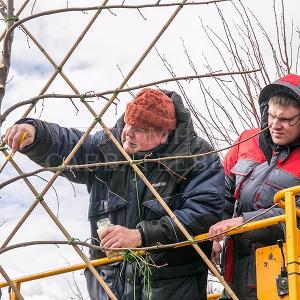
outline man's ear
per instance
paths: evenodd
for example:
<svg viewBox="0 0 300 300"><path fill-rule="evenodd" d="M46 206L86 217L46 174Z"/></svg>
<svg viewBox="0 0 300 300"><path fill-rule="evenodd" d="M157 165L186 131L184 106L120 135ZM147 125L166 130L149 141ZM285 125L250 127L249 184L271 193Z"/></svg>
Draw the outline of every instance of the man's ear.
<svg viewBox="0 0 300 300"><path fill-rule="evenodd" d="M169 134L169 132L165 130L162 132L161 140L161 144L165 143L167 141Z"/></svg>

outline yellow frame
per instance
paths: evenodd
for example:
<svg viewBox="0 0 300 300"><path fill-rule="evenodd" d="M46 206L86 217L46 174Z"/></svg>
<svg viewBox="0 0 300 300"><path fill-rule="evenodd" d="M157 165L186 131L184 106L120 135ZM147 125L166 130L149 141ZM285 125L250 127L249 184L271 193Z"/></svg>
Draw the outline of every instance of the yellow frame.
<svg viewBox="0 0 300 300"><path fill-rule="evenodd" d="M259 221L252 222L244 225L238 229L234 229L226 234L228 236L273 225L282 222L286 222L286 236L287 266L289 285L289 293L287 298L284 299L295 300L300 299L300 232L297 226L297 217L300 217L300 209L296 208L295 194L300 193L300 186L296 186L294 187L282 190L275 194L274 198L274 202L279 204L277 205L285 210L285 214ZM85 263L65 267L56 269L55 269L40 273L25 276L18 278L12 280L18 290L21 288L21 283L57 275L83 269L87 267ZM104 258L91 261L92 265L95 266L104 265L123 260L122 256L116 256L118 257ZM208 234L206 233L193 237L196 241L208 239ZM221 294L213 294L208 295L208 299L218 299ZM9 283L5 282L0 282L0 288L7 287ZM15 293L11 291L11 299L13 300L17 299ZM139 254L143 254L142 250ZM186 245L190 244L188 241Z"/></svg>

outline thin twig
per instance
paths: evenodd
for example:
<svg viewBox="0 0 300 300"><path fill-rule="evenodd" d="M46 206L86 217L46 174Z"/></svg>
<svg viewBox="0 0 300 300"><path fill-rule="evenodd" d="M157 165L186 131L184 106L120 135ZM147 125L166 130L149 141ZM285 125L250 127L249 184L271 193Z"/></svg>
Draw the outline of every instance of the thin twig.
<svg viewBox="0 0 300 300"><path fill-rule="evenodd" d="M268 127L263 129L252 135L246 139L240 141L234 144L220 149L214 150L208 152L189 155L170 156L152 159L147 158L143 159L127 161L128 160L118 161L114 161L102 163L102 162L88 164L76 165L66 165L68 166L63 165L56 167L47 167L38 169L31 172L21 174L4 182L0 184L0 190L7 185L12 183L20 179L30 177L42 172L48 171L55 172L63 170L66 171L71 171L83 169L99 168L100 167L113 166L131 164L138 165L155 162L160 163L163 161L179 160L183 159L187 159L198 158L213 154L219 153L241 144L253 138L268 129Z"/></svg>
<svg viewBox="0 0 300 300"><path fill-rule="evenodd" d="M16 109L22 106L30 104L35 105L39 101L43 99L48 99L52 98L59 99L79 99L81 100L87 98L100 97L113 94L117 92L122 93L131 91L147 87L174 81L187 80L189 81L194 79L203 78L215 78L223 76L229 76L238 75L256 72L260 72L260 69L251 70L239 72L231 71L233 72L217 72L206 74L181 76L179 77L169 78L156 81L144 84L137 85L132 87L125 88L112 90L109 90L102 92L90 94L91 93L80 94L78 91L78 94L42 94L38 96L32 98L28 100L21 101L10 107L0 116L0 124L4 122L9 114Z"/></svg>

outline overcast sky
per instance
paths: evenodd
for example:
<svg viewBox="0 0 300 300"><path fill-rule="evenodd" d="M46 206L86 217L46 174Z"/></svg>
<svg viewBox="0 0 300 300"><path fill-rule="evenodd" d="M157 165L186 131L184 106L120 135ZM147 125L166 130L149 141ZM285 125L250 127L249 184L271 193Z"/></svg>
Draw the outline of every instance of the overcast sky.
<svg viewBox="0 0 300 300"><path fill-rule="evenodd" d="M140 13L135 9L117 9L103 11L62 69L80 93L105 91L117 88L122 81L121 70L125 76L136 62L175 9L175 7L141 9ZM184 7L156 45L157 51L165 57L177 76L194 75L184 52L183 42L196 67L198 74L207 73L207 59L215 71L224 71L224 66L217 52L211 44L201 28L201 21L222 36L222 28L215 4ZM55 70L41 52L22 30L15 29L9 81L2 107L2 113L13 104L38 96ZM32 20L24 24L40 43L58 65L59 64L96 11L75 12L52 15ZM88 195L84 186L73 185L63 178L58 178L44 198L72 236L84 240L89 239L89 225L87 219ZM11 278L81 262L80 258L69 247L43 246L34 246L8 252L0 256L0 263ZM70 127L77 127L83 130L89 126L93 119L80 101L74 100L79 111L66 99L47 99L38 104L29 116L53 122ZM0 190L0 223L5 222L0 229L0 240L1 244L35 199L23 181L18 181ZM26 299L61 300L75 298L70 286L74 287L73 277L64 275L59 277L22 284L22 293ZM34 240L64 240L63 236L41 207L37 207L10 243ZM171 77L154 48L128 83L129 87ZM242 2L251 9L266 29L271 38L276 38L272 0L250 0ZM38 0L31 2L21 14L20 18L50 9L99 5L99 1L50 1ZM114 124L120 114L124 111L125 105L132 97L129 93L120 94L118 107L112 106L103 119L110 126ZM286 0L287 20L290 29L294 19L294 30L299 26L299 4L297 0ZM231 24L241 24L241 20L229 1L217 4ZM198 109L202 109L203 103L199 97L199 91L194 82L184 82L185 91ZM57 77L45 93L74 93L61 77ZM18 119L21 117L27 107L23 106L12 113L3 124L1 134ZM22 170L26 172L39 168L24 156L17 154L15 158ZM40 193L52 175L44 172L41 178L29 178ZM1 182L18 175L9 163L0 177ZM83 296L87 298L82 272L77 272L75 276ZM94 98L91 106L98 113L106 102L102 99ZM174 82L159 87L178 91L178 87ZM125 4L154 3L158 1L129 1ZM265 59L272 58L271 50L265 50ZM22 1L15 1L16 12ZM3 299L8 299L7 290L4 289ZM124 1L112 1L108 4L119 4ZM161 3L172 3L181 1L161 1ZM277 79L275 70L271 80ZM261 32L257 31L257 37L262 38ZM0 159L0 164L4 163L4 155ZM1 26L2 31L5 25L4 20ZM263 50L268 48L262 43ZM205 81L209 87L210 80Z"/></svg>

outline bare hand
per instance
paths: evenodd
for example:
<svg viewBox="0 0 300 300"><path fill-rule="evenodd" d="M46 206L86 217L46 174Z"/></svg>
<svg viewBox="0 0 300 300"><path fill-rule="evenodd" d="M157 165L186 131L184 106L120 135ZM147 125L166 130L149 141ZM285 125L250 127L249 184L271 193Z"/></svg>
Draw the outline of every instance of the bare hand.
<svg viewBox="0 0 300 300"><path fill-rule="evenodd" d="M229 229L230 227L234 227L239 226L243 224L243 217L236 217L238 218L234 218L221 221L211 226L207 235L217 242L219 242L224 238L225 234L221 234L223 233Z"/></svg>
<svg viewBox="0 0 300 300"><path fill-rule="evenodd" d="M102 247L111 248L135 248L141 246L141 235L138 229L129 229L125 227L118 225L113 225L115 226L110 226L104 229L99 238L100 238L101 242L100 244Z"/></svg>
<svg viewBox="0 0 300 300"><path fill-rule="evenodd" d="M18 150L19 149L21 150L25 147L33 143L35 137L36 131L35 127L33 125L27 124L16 124L8 129L5 136L4 140L7 144L12 150L14 152ZM20 144L20 141L25 132L27 132L26 136L22 142Z"/></svg>
<svg viewBox="0 0 300 300"><path fill-rule="evenodd" d="M220 256L222 251L222 247L220 243L221 242L213 241L213 244L211 257L212 263L213 261L216 265L220 265Z"/></svg>

